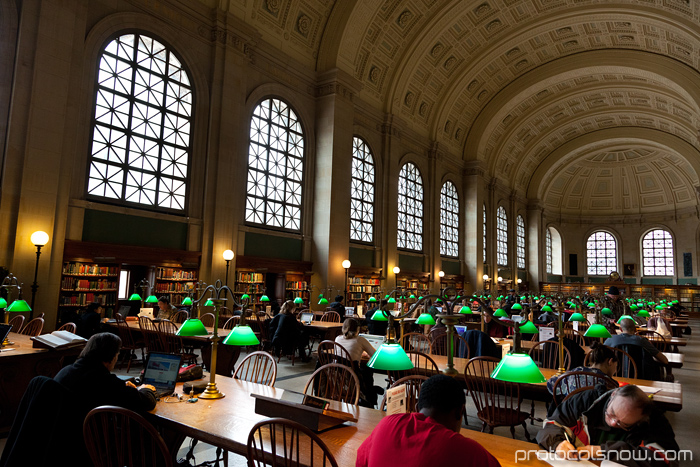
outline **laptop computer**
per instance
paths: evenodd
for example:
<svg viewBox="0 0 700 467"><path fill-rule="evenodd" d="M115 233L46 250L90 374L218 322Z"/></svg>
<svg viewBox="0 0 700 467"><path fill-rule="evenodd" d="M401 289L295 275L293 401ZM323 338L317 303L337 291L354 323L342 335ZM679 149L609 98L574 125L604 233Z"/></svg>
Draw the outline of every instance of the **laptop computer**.
<svg viewBox="0 0 700 467"><path fill-rule="evenodd" d="M386 337L381 335L365 334L360 334L358 335L363 337L373 346L375 350L386 341Z"/></svg>
<svg viewBox="0 0 700 467"><path fill-rule="evenodd" d="M455 328L455 332L461 336L467 330L467 326L461 325L455 325L454 328Z"/></svg>
<svg viewBox="0 0 700 467"><path fill-rule="evenodd" d="M138 315L140 317L147 317L152 319L154 318L153 309L151 308L140 308L140 311Z"/></svg>
<svg viewBox="0 0 700 467"><path fill-rule="evenodd" d="M313 321L314 315L313 313L309 312L305 312L300 314L300 321L304 324L309 324Z"/></svg>
<svg viewBox="0 0 700 467"><path fill-rule="evenodd" d="M351 317L355 315L355 307L345 307L345 316L347 317Z"/></svg>
<svg viewBox="0 0 700 467"><path fill-rule="evenodd" d="M174 392L177 378L181 364L182 357L178 355L154 352L150 351L141 383L153 385L156 389L156 397L160 398L171 395Z"/></svg>

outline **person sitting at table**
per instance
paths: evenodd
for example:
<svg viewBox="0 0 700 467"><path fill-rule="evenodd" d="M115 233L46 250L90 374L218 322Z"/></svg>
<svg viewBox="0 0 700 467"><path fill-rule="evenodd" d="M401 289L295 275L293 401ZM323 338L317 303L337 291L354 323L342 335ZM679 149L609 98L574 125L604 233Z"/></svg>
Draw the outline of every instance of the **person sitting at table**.
<svg viewBox="0 0 700 467"><path fill-rule="evenodd" d="M378 312L381 313L381 311L387 303L387 299L382 299L376 307L368 311L365 316L365 323L368 329L368 334L379 335L386 335L388 325L388 321L377 321L372 319L373 315Z"/></svg>
<svg viewBox="0 0 700 467"><path fill-rule="evenodd" d="M302 324L296 318L294 313L296 306L292 300L287 300L282 306L279 313L270 321L269 328L269 335L273 337L271 341L277 355L281 353L291 356L297 348L302 362L308 362L311 357L305 354L309 341L308 335Z"/></svg>
<svg viewBox="0 0 700 467"><path fill-rule="evenodd" d="M160 296L157 303L159 310L156 319L166 319L170 320L174 314L179 310L172 305L168 296Z"/></svg>
<svg viewBox="0 0 700 467"><path fill-rule="evenodd" d="M329 306L330 309L340 314L342 318L344 315L345 317L345 308L342 302L343 302L344 297L341 295L336 295L334 300Z"/></svg>
<svg viewBox="0 0 700 467"><path fill-rule="evenodd" d="M668 358L662 353L646 338L636 334L636 324L634 320L626 318L620 322L621 333L608 338L604 341L604 345L611 347L620 347L624 345L635 345L640 346L653 357L664 365L668 365Z"/></svg>
<svg viewBox="0 0 700 467"><path fill-rule="evenodd" d="M548 309L547 311L543 312L537 317L536 324L546 325L554 322L558 322L558 313L554 313L553 309Z"/></svg>
<svg viewBox="0 0 700 467"><path fill-rule="evenodd" d="M362 360L363 353L366 352L371 358L376 350L363 336L359 336L359 322L353 318L349 318L344 321L342 328L342 334L335 338L335 342L341 345L350 353L351 365L360 379L362 399L366 406L373 407L377 404L377 392L374 388L374 376L373 372Z"/></svg>
<svg viewBox="0 0 700 467"><path fill-rule="evenodd" d="M558 406L552 415L545 420L544 427L537 435L537 442L545 449L567 459L606 459L629 466L667 466L669 462L666 454L679 449L672 427L661 411L654 407L652 400L637 386L627 385L617 389L608 390L604 384L599 384L594 389L576 394ZM674 460L678 457L674 455L669 457Z"/></svg>
<svg viewBox="0 0 700 467"><path fill-rule="evenodd" d="M603 377L609 377L609 384L614 384L617 388L617 383L612 378L617 368L618 359L613 349L604 345L599 342L594 342L589 353L589 366L579 366L566 372L585 372L596 373ZM569 377L559 385L557 395L561 395L561 400L568 394L576 390L580 381L574 377ZM547 382L547 389L552 395L556 380L562 375L553 375ZM595 386L599 379L591 376L586 376L586 386ZM552 403L552 409L554 408Z"/></svg>
<svg viewBox="0 0 700 467"><path fill-rule="evenodd" d="M356 467L380 467L397 465L426 466L436 467L457 465L493 467L500 466L499 462L478 443L460 434L462 415L465 408L465 393L459 381L446 375L436 375L431 377L422 384L416 407L418 412L391 415L383 418L358 449Z"/></svg>
<svg viewBox="0 0 700 467"><path fill-rule="evenodd" d="M490 337L495 338L505 338L507 329L506 326L499 323L497 318L493 318L492 316L487 313L484 314L485 331Z"/></svg>
<svg viewBox="0 0 700 467"><path fill-rule="evenodd" d="M81 336L87 339L100 331L104 310L101 304L96 302L94 302L89 304L85 311L82 314L76 325L76 333Z"/></svg>

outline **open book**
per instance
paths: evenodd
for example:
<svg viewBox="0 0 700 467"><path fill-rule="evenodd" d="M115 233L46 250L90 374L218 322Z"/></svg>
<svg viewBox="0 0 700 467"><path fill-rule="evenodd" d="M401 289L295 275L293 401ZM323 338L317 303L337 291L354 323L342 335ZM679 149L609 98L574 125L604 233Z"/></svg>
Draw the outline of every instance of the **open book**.
<svg viewBox="0 0 700 467"><path fill-rule="evenodd" d="M84 345L87 341L87 339L68 331L55 331L50 334L45 334L31 338L34 342L34 347L42 347L55 348L71 346Z"/></svg>

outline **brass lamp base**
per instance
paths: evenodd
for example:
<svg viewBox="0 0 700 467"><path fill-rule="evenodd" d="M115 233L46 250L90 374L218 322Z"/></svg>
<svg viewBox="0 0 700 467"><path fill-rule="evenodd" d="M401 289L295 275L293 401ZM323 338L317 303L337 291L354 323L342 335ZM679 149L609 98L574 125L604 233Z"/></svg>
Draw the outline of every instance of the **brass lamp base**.
<svg viewBox="0 0 700 467"><path fill-rule="evenodd" d="M566 369L562 367L560 367L555 374L557 376L559 376L565 373L566 371Z"/></svg>
<svg viewBox="0 0 700 467"><path fill-rule="evenodd" d="M219 399L225 397L225 394L220 392L217 388L216 384L211 382L207 384L204 392L199 395L198 398L203 399Z"/></svg>

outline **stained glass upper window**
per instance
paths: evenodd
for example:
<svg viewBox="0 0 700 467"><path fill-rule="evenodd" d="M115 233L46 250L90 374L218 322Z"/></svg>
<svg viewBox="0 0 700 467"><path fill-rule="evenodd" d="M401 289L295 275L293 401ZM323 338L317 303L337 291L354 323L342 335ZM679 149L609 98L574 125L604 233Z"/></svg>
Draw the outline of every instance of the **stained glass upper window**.
<svg viewBox="0 0 700 467"><path fill-rule="evenodd" d="M545 234L545 245L546 267L546 272L550 274L552 273L552 265L553 261L552 248L552 236L551 231L547 227Z"/></svg>
<svg viewBox="0 0 700 467"><path fill-rule="evenodd" d="M302 126L294 110L284 101L274 98L263 100L255 109L251 118L245 220L248 222L297 231L301 230L301 216L304 151L305 142Z"/></svg>
<svg viewBox="0 0 700 467"><path fill-rule="evenodd" d="M353 240L371 243L373 239L374 204L375 176L375 169L373 157L369 146L361 138L353 137L353 144L351 194L350 239Z"/></svg>
<svg viewBox="0 0 700 467"><path fill-rule="evenodd" d="M596 231L588 238L586 246L587 256L587 273L590 275L608 275L612 272L617 270L617 247L615 238L610 233L603 231Z"/></svg>
<svg viewBox="0 0 700 467"><path fill-rule="evenodd" d="M186 205L188 173L191 150L191 139L193 94L189 76L181 62L170 49L153 38L140 34L125 34L109 42L100 56L97 80L87 191L87 195L161 209L183 211Z"/></svg>
<svg viewBox="0 0 700 467"><path fill-rule="evenodd" d="M459 207L459 201L457 191L453 183L448 181L442 186L440 198L440 254L445 256L458 257L459 253L459 234L458 229Z"/></svg>
<svg viewBox="0 0 700 467"><path fill-rule="evenodd" d="M673 239L668 231L660 229L649 231L643 238L642 243L643 273L646 277L655 275L662 276L674 276L674 259Z"/></svg>
<svg viewBox="0 0 700 467"><path fill-rule="evenodd" d="M424 196L422 178L420 172L416 166L409 162L404 165L401 170L399 175L398 192L398 217L397 240L397 247L405 249L420 251L422 250L423 228L423 198Z"/></svg>
<svg viewBox="0 0 700 467"><path fill-rule="evenodd" d="M508 266L508 250L507 227L507 217L505 209L501 206L498 207L497 214L497 265Z"/></svg>
<svg viewBox="0 0 700 467"><path fill-rule="evenodd" d="M523 217L519 214L516 219L516 248L517 268L521 269L525 269L525 225Z"/></svg>

